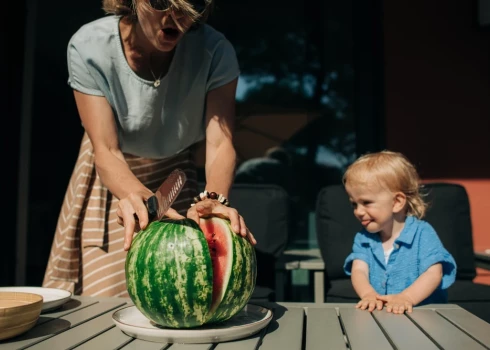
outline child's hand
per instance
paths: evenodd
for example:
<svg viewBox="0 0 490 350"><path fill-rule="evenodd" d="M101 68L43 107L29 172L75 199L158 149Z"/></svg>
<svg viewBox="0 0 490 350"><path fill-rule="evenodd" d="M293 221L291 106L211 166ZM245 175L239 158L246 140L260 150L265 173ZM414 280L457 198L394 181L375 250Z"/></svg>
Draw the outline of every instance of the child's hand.
<svg viewBox="0 0 490 350"><path fill-rule="evenodd" d="M392 312L395 314L402 314L406 311L409 313L411 313L413 309L413 303L411 299L406 295L402 293L398 294L384 295L376 295L376 299L385 303L386 311L388 312Z"/></svg>
<svg viewBox="0 0 490 350"><path fill-rule="evenodd" d="M381 300L377 300L377 295L375 294L368 294L363 297L362 300L357 303L356 308L363 310L367 310L371 312L376 309L378 310L382 310L383 306L383 302Z"/></svg>

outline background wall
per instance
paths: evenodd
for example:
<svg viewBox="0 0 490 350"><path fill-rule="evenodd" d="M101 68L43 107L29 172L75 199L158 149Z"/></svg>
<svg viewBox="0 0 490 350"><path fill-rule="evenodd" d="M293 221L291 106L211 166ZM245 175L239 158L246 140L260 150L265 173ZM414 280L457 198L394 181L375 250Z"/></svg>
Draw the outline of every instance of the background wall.
<svg viewBox="0 0 490 350"><path fill-rule="evenodd" d="M475 250L490 248L490 223L487 218L490 208L490 91L490 31L477 26L476 1L439 2L430 2L418 0L403 6L398 2L384 1L384 16L386 143L387 148L403 152L416 164L425 181L448 181L460 183L466 187L470 197Z"/></svg>

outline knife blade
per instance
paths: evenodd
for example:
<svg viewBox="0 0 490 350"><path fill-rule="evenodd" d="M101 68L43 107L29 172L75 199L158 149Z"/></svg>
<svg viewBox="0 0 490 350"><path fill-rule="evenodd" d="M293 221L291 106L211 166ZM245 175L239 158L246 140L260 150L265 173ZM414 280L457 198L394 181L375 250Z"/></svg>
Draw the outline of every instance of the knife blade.
<svg viewBox="0 0 490 350"><path fill-rule="evenodd" d="M149 222L162 219L162 218L174 202L180 193L187 179L186 174L180 169L175 169L163 182L153 196L149 197L145 203L148 211Z"/></svg>

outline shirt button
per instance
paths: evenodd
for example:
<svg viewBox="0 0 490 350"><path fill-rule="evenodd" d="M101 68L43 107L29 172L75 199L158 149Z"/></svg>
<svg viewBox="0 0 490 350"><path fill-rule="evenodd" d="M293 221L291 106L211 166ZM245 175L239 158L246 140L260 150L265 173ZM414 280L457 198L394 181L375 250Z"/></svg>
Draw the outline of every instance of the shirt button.
<svg viewBox="0 0 490 350"><path fill-rule="evenodd" d="M395 249L399 249L399 244L395 244L394 247Z"/></svg>

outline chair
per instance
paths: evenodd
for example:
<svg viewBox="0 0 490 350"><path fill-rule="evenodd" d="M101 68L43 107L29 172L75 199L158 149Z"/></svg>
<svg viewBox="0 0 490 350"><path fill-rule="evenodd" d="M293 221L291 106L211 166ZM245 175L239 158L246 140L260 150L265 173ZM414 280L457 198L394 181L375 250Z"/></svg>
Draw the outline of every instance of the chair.
<svg viewBox="0 0 490 350"><path fill-rule="evenodd" d="M475 260L473 249L472 231L469 202L466 190L462 185L447 183L432 183L424 185L424 190L427 194L427 199L430 205L425 218L435 229L445 247L453 256L457 264L457 272L456 281L448 290L448 302L457 304L467 309L490 323L490 286L472 282L476 275ZM344 273L343 266L344 260L351 251L355 235L362 227L354 215L347 195L342 185L332 185L323 188L318 195L316 207L316 223L318 243L322 257L325 263L326 297L326 302L355 302L359 300L353 288L349 277Z"/></svg>
<svg viewBox="0 0 490 350"><path fill-rule="evenodd" d="M256 288L251 300L260 301L271 301L282 300L284 288L282 279L276 278L276 264L280 264L281 258L288 243L290 228L290 200L288 195L282 187L276 185L260 184L245 184L237 183L232 186L229 196L230 203L244 218L247 226L257 240L256 250L257 262L257 277Z"/></svg>
<svg viewBox="0 0 490 350"><path fill-rule="evenodd" d="M253 184L235 183L230 190L229 199L231 206L237 209L258 242L255 248L257 259L257 274L256 287L252 297L252 301L269 301L284 300L284 277L281 270L275 266L284 266L282 259L284 251L288 243L290 231L290 197L282 187L270 184ZM199 182L199 188L203 190L204 184Z"/></svg>

